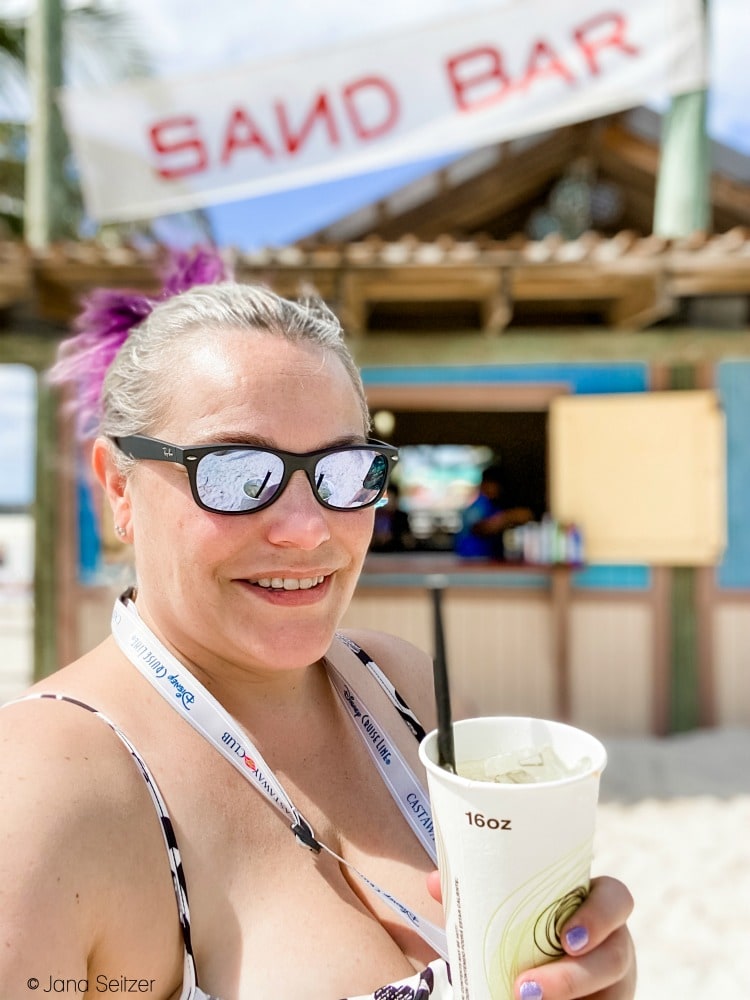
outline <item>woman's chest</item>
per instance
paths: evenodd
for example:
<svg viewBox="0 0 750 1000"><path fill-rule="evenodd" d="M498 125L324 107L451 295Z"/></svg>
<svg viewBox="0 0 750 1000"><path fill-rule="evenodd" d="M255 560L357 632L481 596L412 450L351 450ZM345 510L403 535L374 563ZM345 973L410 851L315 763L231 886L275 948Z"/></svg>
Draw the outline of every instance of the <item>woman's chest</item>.
<svg viewBox="0 0 750 1000"><path fill-rule="evenodd" d="M442 910L426 891L426 876L433 866L368 757L355 744L343 744L322 775L316 768L302 780L281 768L274 774L325 847L318 854L298 844L288 818L254 787L227 768L209 768L189 798L178 792L174 819L188 887L196 959L203 988L220 996L322 997L357 996L408 975L435 957L434 952L385 899L391 895L411 911L439 925Z"/></svg>

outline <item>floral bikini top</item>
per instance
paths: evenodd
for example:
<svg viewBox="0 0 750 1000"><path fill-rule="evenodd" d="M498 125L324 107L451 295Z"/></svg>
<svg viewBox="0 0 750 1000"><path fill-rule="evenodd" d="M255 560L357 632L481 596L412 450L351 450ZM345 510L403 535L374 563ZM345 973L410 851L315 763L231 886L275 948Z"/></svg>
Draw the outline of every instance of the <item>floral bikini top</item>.
<svg viewBox="0 0 750 1000"><path fill-rule="evenodd" d="M179 1000L220 1000L204 992L199 986L192 944L188 892L179 848L165 801L148 766L124 732L105 715L86 703L60 693L40 693L26 696L17 700L48 699L68 702L90 712L107 724L128 750L143 778L159 819L173 880L184 947L183 989ZM449 968L444 958L433 960L425 969L397 982L382 986L372 994L349 998L347 1000L447 1000L453 999ZM424 736L423 728L406 704L377 666L360 647L347 637L340 635L336 638L351 650L379 683L403 720L418 741ZM381 769L386 784L398 805L397 791ZM419 835L418 825L425 826L412 815L410 825ZM433 940L416 925L417 930L434 945Z"/></svg>

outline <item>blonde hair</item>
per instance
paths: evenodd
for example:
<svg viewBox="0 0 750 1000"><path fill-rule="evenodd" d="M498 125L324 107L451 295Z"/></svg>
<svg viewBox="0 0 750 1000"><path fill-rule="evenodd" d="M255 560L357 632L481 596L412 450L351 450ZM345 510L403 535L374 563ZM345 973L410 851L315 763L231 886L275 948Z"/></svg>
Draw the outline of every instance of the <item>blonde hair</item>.
<svg viewBox="0 0 750 1000"><path fill-rule="evenodd" d="M107 436L124 436L147 432L159 422L170 404L164 386L169 384L169 375L179 361L175 351L197 335L208 339L229 331L262 332L294 343L315 345L339 358L350 378L361 407L365 430L369 430L370 417L360 372L346 345L342 327L337 317L319 297L314 296L298 301L285 299L264 286L225 282L199 285L157 304L146 318L131 330L107 371L102 387L100 433Z"/></svg>

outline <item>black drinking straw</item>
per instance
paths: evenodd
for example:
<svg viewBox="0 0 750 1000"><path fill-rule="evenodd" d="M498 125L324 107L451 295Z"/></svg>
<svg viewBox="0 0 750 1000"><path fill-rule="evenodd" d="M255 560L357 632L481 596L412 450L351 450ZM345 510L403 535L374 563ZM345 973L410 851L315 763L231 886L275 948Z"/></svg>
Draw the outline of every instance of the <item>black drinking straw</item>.
<svg viewBox="0 0 750 1000"><path fill-rule="evenodd" d="M439 765L455 774L456 772L449 684L445 653L445 645L442 610L442 578L428 578L427 584L431 591L433 604L434 650L433 672L438 725L437 740Z"/></svg>

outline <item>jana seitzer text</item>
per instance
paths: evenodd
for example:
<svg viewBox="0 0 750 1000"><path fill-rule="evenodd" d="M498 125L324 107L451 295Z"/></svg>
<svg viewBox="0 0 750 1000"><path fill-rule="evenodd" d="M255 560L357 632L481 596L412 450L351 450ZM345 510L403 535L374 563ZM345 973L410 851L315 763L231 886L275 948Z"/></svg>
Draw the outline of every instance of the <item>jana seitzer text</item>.
<svg viewBox="0 0 750 1000"><path fill-rule="evenodd" d="M97 993L134 994L144 994L153 993L155 986L155 979L132 978L122 975L112 977L101 973L91 983L88 979L60 978L54 978L50 975L45 982L31 976L27 981L28 990L51 994L64 994L68 993L77 996L92 991Z"/></svg>

